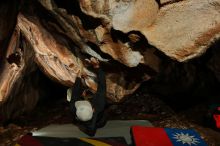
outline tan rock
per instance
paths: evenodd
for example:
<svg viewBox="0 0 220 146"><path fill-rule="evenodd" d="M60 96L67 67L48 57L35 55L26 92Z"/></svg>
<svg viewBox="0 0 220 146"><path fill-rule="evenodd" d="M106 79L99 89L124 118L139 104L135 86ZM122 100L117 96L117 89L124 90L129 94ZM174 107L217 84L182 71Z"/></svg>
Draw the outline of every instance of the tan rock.
<svg viewBox="0 0 220 146"><path fill-rule="evenodd" d="M4 65L5 66L1 68L0 77L0 102L2 102L6 100L14 87L16 82L24 69L24 59L22 56L21 49L17 48L18 41L19 41L20 34L20 30L17 28L13 33L13 34L10 41L9 46L6 53L6 57L4 57L8 59L8 62L6 59L2 61ZM10 58L14 58L14 61L16 58L17 56L17 62L11 62Z"/></svg>
<svg viewBox="0 0 220 146"><path fill-rule="evenodd" d="M219 0L208 1L204 0L197 0L199 1L191 0L176 1L170 0L161 0L160 2L163 6L159 11L157 2L154 0L141 0L137 1L133 0L118 0L120 1L113 0L105 1L105 2L86 0L80 1L82 10L89 15L99 18L102 18L110 24L106 28L110 29L112 27L125 33L132 31L139 31L144 34L149 43L157 48L168 56L181 62L197 57L203 54L206 50L215 40L219 38L220 26L220 13Z"/></svg>
<svg viewBox="0 0 220 146"><path fill-rule="evenodd" d="M114 29L119 30L124 32L135 31L142 29L143 27L147 27L150 26L155 19L157 15L158 11L158 5L155 0L120 0L119 2L113 1L115 2L110 3L110 14L112 17L112 24Z"/></svg>
<svg viewBox="0 0 220 146"><path fill-rule="evenodd" d="M111 0L107 1L95 0L96 1L90 0L81 0L80 2L81 8L84 12L92 16L99 18L103 18L108 25L109 23L111 28L112 26L114 29L119 30L123 32L128 32L134 30L139 30L143 27L146 27L152 24L152 23L155 19L159 8L157 2L154 0Z"/></svg>
<svg viewBox="0 0 220 146"><path fill-rule="evenodd" d="M125 74L123 73L109 73L106 75L107 91L107 96L111 101L115 102L119 102L123 100L125 96L132 94L141 84L141 82L138 82L134 80L127 81L125 78Z"/></svg>
<svg viewBox="0 0 220 146"><path fill-rule="evenodd" d="M42 26L37 19L38 18L33 19L29 19L25 17L21 14L19 14L18 19L18 25L22 32L26 38L30 43L32 45L35 52L36 61L37 63L46 75L47 75L54 80L55 80L65 85L70 86L74 83L77 76L81 71L81 61L71 53L65 45L58 41L44 28Z"/></svg>
<svg viewBox="0 0 220 146"><path fill-rule="evenodd" d="M20 41L22 38L20 34L20 29L16 26L15 30L13 33L5 55L2 61L3 65L1 66L0 79L0 105L1 113L5 120L16 117L25 111L26 112L33 110L33 109L37 103L39 96L39 89L37 88L38 78L36 70L37 70L37 66L34 60L34 53L28 44L25 43L25 40Z"/></svg>
<svg viewBox="0 0 220 146"><path fill-rule="evenodd" d="M130 44L123 43L119 40L116 42L113 41L111 36L106 29L105 29L101 27L97 27L95 31L96 31L97 37L100 42L99 48L100 46L101 51L107 54L108 54L114 58L112 59L114 59L120 62L125 65L129 66L130 67L134 67L138 65L143 59L143 56L137 51L133 51L129 45Z"/></svg>
<svg viewBox="0 0 220 146"><path fill-rule="evenodd" d="M220 0L205 1L207 0L187 0L168 5L161 8L155 21L150 27L144 27L141 31L146 37L148 39L149 43L156 47L163 52L168 56L181 62L202 55L206 50L214 41L220 37Z"/></svg>
<svg viewBox="0 0 220 146"><path fill-rule="evenodd" d="M66 86L70 87L74 84L76 76L81 77L83 74L85 81L85 86L88 86L94 93L97 89L97 84L95 80L97 76L92 70L88 70L83 64L84 58L77 54L72 53L65 42L59 41L46 30L41 24L37 18L28 18L20 14L18 18L18 25L25 37L33 48L35 53L36 61L38 65L45 74L52 79ZM131 82L125 79L126 74L117 74L113 75L107 71L106 73L107 87L107 95L110 100L118 102L125 96L130 94L134 92L140 85L142 81L135 81ZM131 66L136 66L140 61L144 57L137 51L137 59L139 59L136 64L131 60L135 60L135 54L130 48L126 48L123 50L121 52L122 56L116 55L113 57L119 57L114 59L121 61L126 64L126 63ZM113 50L114 46L110 46L107 51L120 51L120 50ZM112 82L112 76L117 76L115 77L121 80L116 80L116 82ZM112 44L117 46L119 44L115 43L117 44ZM113 89L117 89L117 92L113 90ZM106 45L111 45L112 42ZM107 46L103 46L103 49ZM134 56L128 56L134 54Z"/></svg>

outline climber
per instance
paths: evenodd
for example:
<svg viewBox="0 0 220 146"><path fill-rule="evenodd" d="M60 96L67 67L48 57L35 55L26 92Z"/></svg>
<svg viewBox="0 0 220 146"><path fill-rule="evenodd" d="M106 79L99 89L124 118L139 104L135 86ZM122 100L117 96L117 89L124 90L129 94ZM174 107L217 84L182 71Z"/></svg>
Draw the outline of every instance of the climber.
<svg viewBox="0 0 220 146"><path fill-rule="evenodd" d="M90 136L94 136L96 132L97 128L100 128L104 126L106 122L106 117L105 119L104 111L106 103L106 84L105 75L101 68L99 66L99 61L93 58L89 61L97 71L98 68L97 75L97 92L94 94L89 99L87 92L85 92L89 90L83 90L81 80L78 76L77 78L74 85L71 89L72 94L71 95L70 104L70 108L77 120L79 124L78 125L79 129L85 133Z"/></svg>

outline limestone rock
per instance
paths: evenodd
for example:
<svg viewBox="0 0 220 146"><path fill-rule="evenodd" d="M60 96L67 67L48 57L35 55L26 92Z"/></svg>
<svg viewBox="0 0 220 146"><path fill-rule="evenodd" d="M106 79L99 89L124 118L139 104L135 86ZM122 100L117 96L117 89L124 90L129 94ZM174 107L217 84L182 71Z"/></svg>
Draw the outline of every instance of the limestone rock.
<svg viewBox="0 0 220 146"><path fill-rule="evenodd" d="M75 82L76 77L82 78L84 87L88 87L94 94L97 89L97 75L95 69L85 62L92 57L97 58L106 74L107 90L107 98L113 102L120 102L127 96L131 94L145 81L156 79L160 80L155 87L160 87L164 81L164 88L157 88L162 92L175 92L171 89L176 88L178 93L188 91L193 88L196 79L203 79L206 73L198 74L199 68L196 64L181 63L202 55L215 42L220 38L220 0L213 0L209 1L203 0L103 0L67 0L63 1L55 0L44 0L32 1L24 0L21 5L19 14L17 17L18 6L0 5L0 11L5 10L7 13L0 13L0 29L3 33L0 37L0 58L0 103L6 103L5 110L10 109L10 113L16 112L16 108L24 106L21 111L31 110L37 102L39 95L39 90L45 90L40 87L35 86L39 69L48 77L59 84L64 88L72 87ZM213 55L212 59L208 60L207 65L219 80L219 70L218 55ZM11 7L13 14L10 18L11 24L7 26L4 20L9 13ZM178 76L179 82L175 82ZM11 0L16 4L19 2ZM215 78L210 77L211 81ZM185 78L181 77L187 74Z"/></svg>
<svg viewBox="0 0 220 146"><path fill-rule="evenodd" d="M106 1L96 0L95 1L89 0L81 0L80 3L81 9L87 14L93 16L97 18L103 18L105 23L102 24L106 23L115 29L118 30L125 32L140 30L142 27L146 27L150 25L155 19L157 15L157 13L159 9L157 2L154 0L120 0L119 1L113 0Z"/></svg>
<svg viewBox="0 0 220 146"><path fill-rule="evenodd" d="M121 0L117 1L113 0L102 2L98 1L85 0L80 1L82 10L87 14L97 18L102 18L104 22L109 22L107 23L103 23L103 25L107 24L108 28L113 28L122 32L127 33L133 31L138 31L142 33L146 38L150 44L154 46L162 52L173 59L177 60L181 62L186 61L195 57L201 56L214 41L219 38L220 34L219 23L220 25L220 1L218 0L209 1L203 0L196 1L192 0L174 1L160 1L162 6L159 10L158 3L154 0L142 0L138 1L132 0L127 1Z"/></svg>
<svg viewBox="0 0 220 146"><path fill-rule="evenodd" d="M20 14L18 17L18 25L22 32L26 38L30 43L32 45L35 52L36 62L49 77L56 80L65 85L72 85L75 81L76 76L80 73L81 63L82 62L70 52L65 46L64 42L59 42L45 29L42 26L36 18L34 19L29 19Z"/></svg>
<svg viewBox="0 0 220 146"><path fill-rule="evenodd" d="M119 40L116 42L114 42L111 36L108 31L101 27L97 27L95 30L97 35L98 40L100 41L100 45L99 46L102 52L106 53L107 54L111 55L112 58L120 62L125 65L129 66L130 67L134 67L136 66L143 61L143 56L140 52L132 50L132 49L128 43L123 43Z"/></svg>
<svg viewBox="0 0 220 146"><path fill-rule="evenodd" d="M185 0L180 2L167 5L161 8L156 19L153 24L149 27L144 27L141 31L146 37L150 43L168 56L181 62L197 57L203 54L207 49L214 41L220 37L220 1L218 0L209 1L203 0L193 1L195 0Z"/></svg>

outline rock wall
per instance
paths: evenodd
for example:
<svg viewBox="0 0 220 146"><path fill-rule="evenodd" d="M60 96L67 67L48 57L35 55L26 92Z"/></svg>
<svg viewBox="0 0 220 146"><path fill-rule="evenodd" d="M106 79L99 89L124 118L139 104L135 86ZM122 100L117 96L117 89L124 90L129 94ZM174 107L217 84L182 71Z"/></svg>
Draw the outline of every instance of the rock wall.
<svg viewBox="0 0 220 146"><path fill-rule="evenodd" d="M66 87L70 87L74 84L76 77L81 77L85 82L84 86L89 87L92 92L96 92L96 75L93 69L87 65L86 60L94 57L98 59L102 68L106 72L107 90L107 98L114 102L120 102L127 96L133 93L145 81L157 79L163 74L164 79L173 72L164 73L171 68L176 68L176 62L178 62L190 70L189 76L194 76L194 71L199 67L195 64L187 66L188 63L195 58L202 58L207 50L215 43L218 43L220 35L220 0L214 0L210 1L202 0L184 0L180 1L170 0L108 0L104 1L100 0L65 0L61 1L57 0L32 0L16 1L10 0L14 5L5 2L0 11L0 29L1 33L0 40L1 52L0 57L1 61L0 66L0 103L12 106L17 101L21 100L26 107L28 102L33 101L29 109L33 108L39 97L37 88L32 88L31 83L26 83L26 77L30 77L30 73L39 69L49 78ZM218 55L213 53L207 61L209 69L219 78L219 70ZM186 88L190 88L189 84L194 83L194 79L191 80L185 84ZM168 66L164 66L164 63L169 60ZM37 93L29 95L26 90L30 92ZM218 52L217 48L212 50ZM9 21L7 26L5 21ZM184 76L181 72L180 75Z"/></svg>

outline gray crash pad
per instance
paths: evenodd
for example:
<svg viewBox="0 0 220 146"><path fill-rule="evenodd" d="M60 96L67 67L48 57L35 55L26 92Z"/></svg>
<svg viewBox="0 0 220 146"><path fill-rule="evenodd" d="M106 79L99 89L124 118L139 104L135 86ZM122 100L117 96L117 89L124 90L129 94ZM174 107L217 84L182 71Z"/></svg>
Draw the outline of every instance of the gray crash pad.
<svg viewBox="0 0 220 146"><path fill-rule="evenodd" d="M123 137L125 138L127 143L130 144L131 142L131 140L130 127L136 125L152 127L152 125L149 121L145 120L125 120L127 121L119 120L111 120L113 121L108 121L106 125L102 128L98 129L96 134L95 137ZM69 138L74 137L76 138L89 137L89 136L80 131L76 126L72 124L68 124L58 125L53 124L33 132L33 136L41 136L50 137Z"/></svg>

